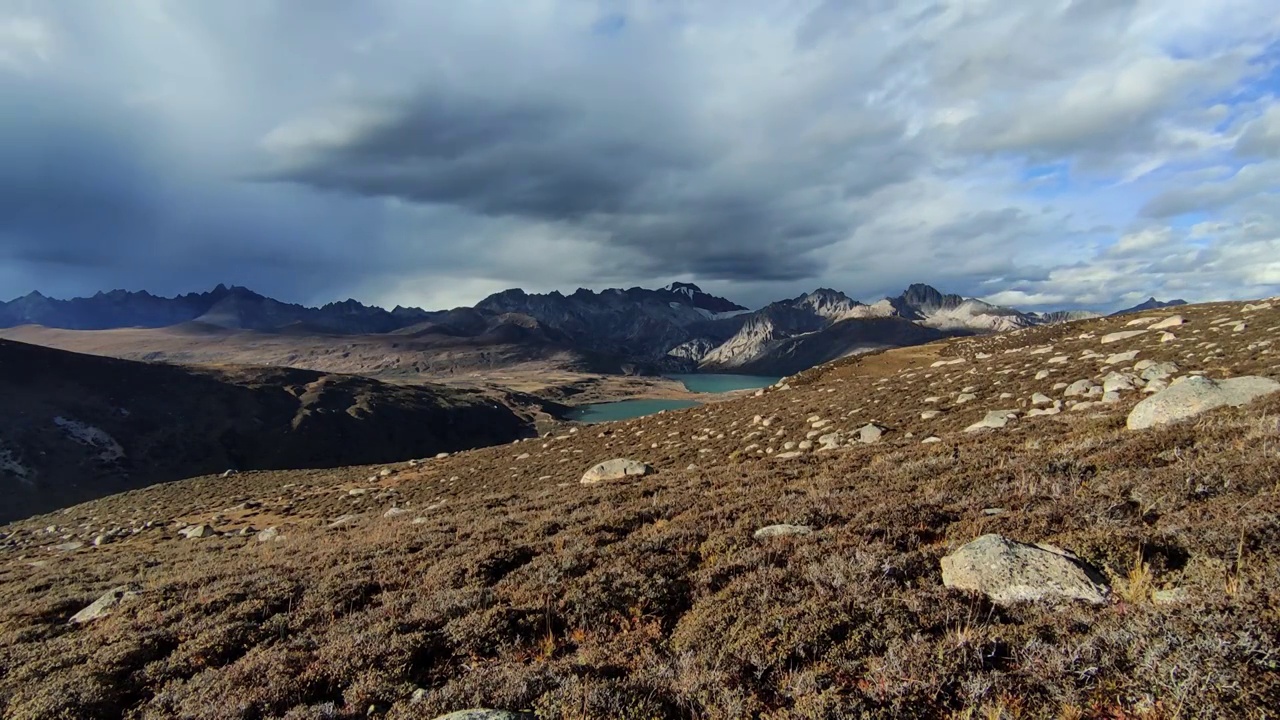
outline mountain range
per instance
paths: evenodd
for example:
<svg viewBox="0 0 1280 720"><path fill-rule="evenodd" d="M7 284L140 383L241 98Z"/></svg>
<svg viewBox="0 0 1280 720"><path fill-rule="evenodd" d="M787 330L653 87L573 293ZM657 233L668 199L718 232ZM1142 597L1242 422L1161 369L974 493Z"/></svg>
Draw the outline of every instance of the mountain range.
<svg viewBox="0 0 1280 720"><path fill-rule="evenodd" d="M689 283L674 283L659 289L630 288L538 294L512 289L491 295L474 306L435 311L397 306L389 311L348 299L316 308L281 302L242 287L219 285L211 291L164 298L147 293L118 290L70 300L51 299L37 292L0 305L0 329L36 324L48 328L91 331L130 328L178 328L197 335L243 332L291 336L345 336L378 337L380 345L413 346L414 366L420 369L493 367L536 358L558 358L567 365L600 372L640 372L698 371L788 374L842 356L885 347L918 344L949 336L1005 331L1098 316L1080 311L1035 314L942 292L926 284L912 284L900 295L865 304L827 287L753 311ZM201 361L231 360L218 355L202 352ZM183 360L161 352L145 359ZM1153 300L1126 312L1150 308Z"/></svg>

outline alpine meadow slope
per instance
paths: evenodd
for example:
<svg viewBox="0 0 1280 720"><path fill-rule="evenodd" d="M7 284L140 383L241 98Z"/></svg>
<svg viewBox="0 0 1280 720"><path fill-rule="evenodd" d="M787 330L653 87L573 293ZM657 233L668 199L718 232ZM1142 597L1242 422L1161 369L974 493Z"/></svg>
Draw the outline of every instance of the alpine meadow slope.
<svg viewBox="0 0 1280 720"><path fill-rule="evenodd" d="M471 707L550 718L1088 718L1267 717L1280 699L1280 600L1274 580L1280 569L1279 386L1280 299L1193 305L863 353L795 374L758 395L601 426L561 425L543 437L412 463L199 477L105 498L0 528L0 713L12 717L430 718ZM1136 430L1125 426L1139 405L1233 378L1250 378L1247 394ZM608 460L645 473L583 474Z"/></svg>

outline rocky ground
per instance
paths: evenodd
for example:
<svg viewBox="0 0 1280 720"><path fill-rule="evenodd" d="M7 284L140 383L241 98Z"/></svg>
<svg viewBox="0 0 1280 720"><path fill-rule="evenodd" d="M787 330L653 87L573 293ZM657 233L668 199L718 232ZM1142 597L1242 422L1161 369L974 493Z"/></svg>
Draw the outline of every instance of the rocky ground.
<svg viewBox="0 0 1280 720"><path fill-rule="evenodd" d="M1280 402L1277 301L1203 305L950 341L844 360L806 372L755 396L604 426L561 426L539 439L395 465L203 477L114 496L0 529L0 716L18 718L429 718L462 708L485 707L552 718L1095 718L1272 717L1280 702ZM620 475L586 470L615 457L633 460Z"/></svg>

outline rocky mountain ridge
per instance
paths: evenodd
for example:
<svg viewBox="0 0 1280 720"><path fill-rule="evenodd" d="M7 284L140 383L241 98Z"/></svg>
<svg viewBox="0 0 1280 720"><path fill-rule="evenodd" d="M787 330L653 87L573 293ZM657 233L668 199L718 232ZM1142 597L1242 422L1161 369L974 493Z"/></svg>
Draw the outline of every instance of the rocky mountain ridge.
<svg viewBox="0 0 1280 720"><path fill-rule="evenodd" d="M278 301L242 287L220 285L211 291L168 298L119 290L71 300L54 300L36 293L0 305L0 328L29 324L78 330L191 326L194 332L240 331L317 336L399 336L434 339L427 355L449 359L415 364L424 367L486 367L499 358L526 357L529 353L511 350L526 346L535 356L571 358L574 367L628 367L634 372L711 371L785 373L848 354L897 345L924 342L950 335L1001 332L1085 317L1086 313L1068 312L1039 315L942 292L926 284L912 284L902 294L866 304L827 287L753 311L687 283L677 282L656 290L639 288L536 294L513 288L490 296L473 306L436 311L398 307L390 311L349 300L313 308ZM504 348L501 352L485 353L484 347Z"/></svg>

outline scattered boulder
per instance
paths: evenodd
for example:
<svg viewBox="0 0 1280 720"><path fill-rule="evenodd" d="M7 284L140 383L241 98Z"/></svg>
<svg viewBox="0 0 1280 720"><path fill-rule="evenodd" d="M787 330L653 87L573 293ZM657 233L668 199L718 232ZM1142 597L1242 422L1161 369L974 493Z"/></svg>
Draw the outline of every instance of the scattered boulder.
<svg viewBox="0 0 1280 720"><path fill-rule="evenodd" d="M1142 369L1140 377L1145 381L1166 380L1179 371L1179 367L1174 363L1170 362L1160 362L1154 363Z"/></svg>
<svg viewBox="0 0 1280 720"><path fill-rule="evenodd" d="M1129 391L1136 389L1133 376L1126 373L1121 373L1112 371L1103 380L1102 386L1105 393Z"/></svg>
<svg viewBox="0 0 1280 720"><path fill-rule="evenodd" d="M1018 416L1017 412L1013 410L994 410L986 413L985 417L981 420L967 427L965 432L973 432L985 429L998 429L1006 427L1010 420L1016 420Z"/></svg>
<svg viewBox="0 0 1280 720"><path fill-rule="evenodd" d="M822 435L818 438L819 446L819 450L829 450L839 448L843 443L844 439L842 433L835 432Z"/></svg>
<svg viewBox="0 0 1280 720"><path fill-rule="evenodd" d="M84 624L108 615L117 606L134 598L138 595L138 587L134 585L122 585L110 589L91 604L72 616L68 622L72 624Z"/></svg>
<svg viewBox="0 0 1280 720"><path fill-rule="evenodd" d="M1171 333L1165 332L1161 332L1158 337L1159 343L1167 343L1172 342L1177 340L1177 337Z"/></svg>
<svg viewBox="0 0 1280 720"><path fill-rule="evenodd" d="M1034 405L1052 405L1055 401L1051 398L1041 393L1034 393L1031 397L1031 403Z"/></svg>
<svg viewBox="0 0 1280 720"><path fill-rule="evenodd" d="M988 534L974 540L941 559L941 571L944 585L951 588L981 592L997 603L1004 604L1028 601L1079 600L1095 604L1106 603L1110 590L1103 575L1071 553L1049 545L1023 543L995 534Z"/></svg>
<svg viewBox="0 0 1280 720"><path fill-rule="evenodd" d="M434 720L529 720L535 716L527 712L514 712L507 710L486 710L486 708L474 708L474 710L462 710L446 715L441 715Z"/></svg>
<svg viewBox="0 0 1280 720"><path fill-rule="evenodd" d="M938 417L942 415L942 412L938 410L929 410L921 412L920 417L923 420L930 420Z"/></svg>
<svg viewBox="0 0 1280 720"><path fill-rule="evenodd" d="M1144 330L1133 330L1131 331L1124 331L1114 332L1103 336L1100 341L1103 344L1109 344L1120 341L1139 336L1148 331Z"/></svg>
<svg viewBox="0 0 1280 720"><path fill-rule="evenodd" d="M283 537L279 532L278 528L274 526L271 526L257 533L256 538L258 542L272 542L281 540Z"/></svg>
<svg viewBox="0 0 1280 720"><path fill-rule="evenodd" d="M977 395L972 393L960 393L957 397L954 403L958 405L963 404L973 401L977 399Z"/></svg>
<svg viewBox="0 0 1280 720"><path fill-rule="evenodd" d="M782 524L776 524L759 528L753 535L754 539L759 540L769 539L777 537L796 536L806 536L812 534L812 528L804 525Z"/></svg>
<svg viewBox="0 0 1280 720"><path fill-rule="evenodd" d="M1056 415L1061 413L1061 408L1057 406L1044 408L1036 408L1030 409L1027 413L1027 417L1048 416Z"/></svg>
<svg viewBox="0 0 1280 720"><path fill-rule="evenodd" d="M179 530L179 534L183 535L186 539L198 539L210 537L217 535L217 531L212 526L205 524L199 524L186 527Z"/></svg>
<svg viewBox="0 0 1280 720"><path fill-rule="evenodd" d="M1094 387L1094 383L1088 379L1083 379L1074 382L1067 386L1063 393L1065 397L1083 396L1088 394L1090 389Z"/></svg>
<svg viewBox="0 0 1280 720"><path fill-rule="evenodd" d="M410 511L403 508L396 507L392 507L383 513L383 518L394 518L403 515L408 514Z"/></svg>
<svg viewBox="0 0 1280 720"><path fill-rule="evenodd" d="M1113 354L1106 357L1103 362L1104 365L1111 365L1132 362L1140 352L1136 350Z"/></svg>
<svg viewBox="0 0 1280 720"><path fill-rule="evenodd" d="M1280 382L1265 377L1247 376L1216 381L1202 376L1191 376L1164 389L1139 402L1129 414L1125 425L1132 430L1138 430L1191 418L1207 411L1226 406L1239 407L1256 399L1280 390Z"/></svg>
<svg viewBox="0 0 1280 720"><path fill-rule="evenodd" d="M878 442L883 435L886 429L874 423L869 423L856 430L858 441L865 444L870 444Z"/></svg>
<svg viewBox="0 0 1280 720"><path fill-rule="evenodd" d="M1157 322L1151 325L1149 329L1156 330L1163 330L1168 328L1180 326L1184 323L1184 318L1180 315L1173 315Z"/></svg>
<svg viewBox="0 0 1280 720"><path fill-rule="evenodd" d="M934 436L930 436L925 438L921 442L921 444L932 444L941 442L941 438Z"/></svg>
<svg viewBox="0 0 1280 720"><path fill-rule="evenodd" d="M602 462L587 470L580 480L581 484L590 485L606 481L619 480L634 476L644 476L653 472L653 468L647 464L639 461L622 458Z"/></svg>

